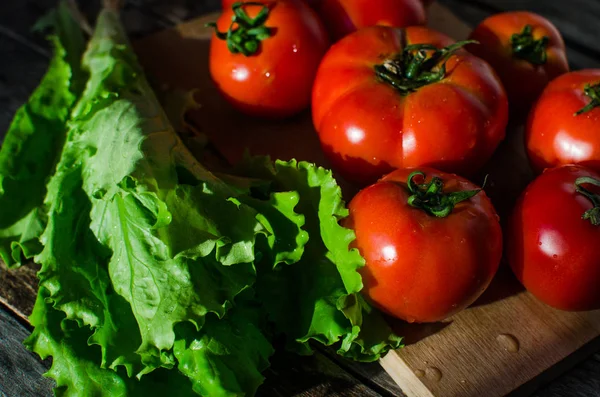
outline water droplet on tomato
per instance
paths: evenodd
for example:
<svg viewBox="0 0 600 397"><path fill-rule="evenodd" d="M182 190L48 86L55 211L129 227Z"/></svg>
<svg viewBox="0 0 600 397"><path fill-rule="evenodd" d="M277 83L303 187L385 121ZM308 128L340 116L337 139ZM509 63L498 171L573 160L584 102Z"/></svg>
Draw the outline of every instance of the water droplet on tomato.
<svg viewBox="0 0 600 397"><path fill-rule="evenodd" d="M551 256L554 258L552 259L556 259L559 257L557 256L559 255L555 254Z"/></svg>
<svg viewBox="0 0 600 397"><path fill-rule="evenodd" d="M513 353L515 353L519 351L520 347L519 341L513 335L507 334L499 334L496 339L499 344L507 351Z"/></svg>

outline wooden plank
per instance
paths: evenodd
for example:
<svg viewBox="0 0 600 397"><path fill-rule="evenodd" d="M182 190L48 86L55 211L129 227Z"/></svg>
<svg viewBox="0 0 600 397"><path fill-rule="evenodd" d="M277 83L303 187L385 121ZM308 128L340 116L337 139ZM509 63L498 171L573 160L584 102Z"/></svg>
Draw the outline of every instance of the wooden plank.
<svg viewBox="0 0 600 397"><path fill-rule="evenodd" d="M8 270L3 262L0 260L0 303L17 315L25 322L32 311L36 296L38 282L36 274L39 266L32 264L25 266L15 270Z"/></svg>
<svg viewBox="0 0 600 397"><path fill-rule="evenodd" d="M394 397L406 396L403 391L387 372L384 371L378 362L366 363L361 363L339 356L333 349L318 347L316 348L334 362L346 370L363 383L380 394L384 397Z"/></svg>
<svg viewBox="0 0 600 397"><path fill-rule="evenodd" d="M502 272L486 295L477 304L444 323L421 326L403 324L399 329L399 333L407 336L408 346L404 349L391 353L383 360L383 364L408 395L463 396L498 396L503 395L525 384L545 370L553 366L600 334L600 312L582 313L562 313L545 306L523 291L505 266ZM217 16L209 16L180 25L143 40L136 47L141 60L149 74L166 86L183 89L199 88L198 98L203 107L191 116L229 161L235 162L247 147L255 154L268 154L283 159L295 157L326 165L308 114L284 121L270 121L251 119L237 114L217 93L208 76L207 58L210 33L203 24ZM518 129L510 129L509 137L495 157L490 168L490 193L505 213L511 202L531 178ZM440 6L433 6L431 21L437 28L458 38L464 38L471 29ZM514 336L520 345L517 352L510 352L505 344ZM503 178L509 169L512 179Z"/></svg>
<svg viewBox="0 0 600 397"><path fill-rule="evenodd" d="M587 359L572 370L566 375L554 380L547 386L535 393L533 397L552 397L575 396L583 397L590 396L596 396L600 395L600 360L600 354L594 354L591 358Z"/></svg>
<svg viewBox="0 0 600 397"><path fill-rule="evenodd" d="M43 378L42 374L46 372L48 366L48 362L42 363L38 356L26 350L21 342L30 334L27 329L8 314L0 304L0 396L5 397L42 397L52 395L53 382L47 378Z"/></svg>
<svg viewBox="0 0 600 397"><path fill-rule="evenodd" d="M265 375L267 380L256 395L266 397L286 397L290 396L303 397L375 397L381 395L367 386L337 365L332 360L318 351L312 356L301 357L279 349L271 361L272 365Z"/></svg>
<svg viewBox="0 0 600 397"><path fill-rule="evenodd" d="M142 10L162 21L170 25L174 25L190 19L216 11L220 9L222 4L221 0L204 0L200 1L176 0L160 1L134 0L129 3L138 9Z"/></svg>

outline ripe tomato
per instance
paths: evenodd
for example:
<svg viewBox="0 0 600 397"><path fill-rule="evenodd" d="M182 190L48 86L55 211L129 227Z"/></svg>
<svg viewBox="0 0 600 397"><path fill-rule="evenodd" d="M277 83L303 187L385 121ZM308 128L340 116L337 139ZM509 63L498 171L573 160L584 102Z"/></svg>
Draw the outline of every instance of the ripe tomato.
<svg viewBox="0 0 600 397"><path fill-rule="evenodd" d="M395 171L358 193L349 204L350 213L344 225L355 230L356 236L354 244L366 260L366 266L360 270L364 284L363 292L372 303L387 313L410 322L430 322L439 321L452 315L473 303L489 285L498 268L502 253L502 234L498 219L490 200L473 184L464 178L427 168L420 168L421 174L413 174L414 169L403 169Z"/></svg>
<svg viewBox="0 0 600 397"><path fill-rule="evenodd" d="M319 63L329 44L326 33L315 12L302 2L291 0L267 1L263 0L225 9L215 25L219 32L214 34L211 41L209 65L211 75L218 88L229 101L239 110L252 115L271 117L286 117L302 110L309 106L312 85Z"/></svg>
<svg viewBox="0 0 600 397"><path fill-rule="evenodd" d="M321 62L313 89L313 121L323 148L333 167L349 181L359 184L371 183L396 168L428 166L465 175L474 175L489 158L504 137L508 114L507 98L498 77L486 62L453 46L453 41L445 35L423 27L410 27L405 29L377 26L362 29L346 37L332 46Z"/></svg>
<svg viewBox="0 0 600 397"><path fill-rule="evenodd" d="M549 82L560 75L569 71L564 42L559 32L551 22L539 15L528 12L507 12L494 15L484 20L471 34L470 38L481 43L470 45L467 49L472 53L487 61L499 75L506 90L512 112L519 115L527 114L531 106Z"/></svg>
<svg viewBox="0 0 600 397"><path fill-rule="evenodd" d="M543 92L530 113L526 129L525 138L528 155L533 168L540 173L543 169L565 164L584 164L600 171L600 102L600 69L594 70L590 69L565 74L552 81Z"/></svg>
<svg viewBox="0 0 600 397"><path fill-rule="evenodd" d="M593 192L594 185L600 185L600 174L581 166L563 166L546 171L530 184L519 200L510 219L506 235L508 259L513 271L524 286L536 297L547 304L563 310L588 310L600 308L600 255L597 250L600 238L600 196Z"/></svg>
<svg viewBox="0 0 600 397"><path fill-rule="evenodd" d="M321 0L314 5L330 34L331 39L335 41L363 27L378 25L398 27L405 27L415 25L424 25L426 21L426 15L423 3L419 0L371 0L367 2L363 0Z"/></svg>

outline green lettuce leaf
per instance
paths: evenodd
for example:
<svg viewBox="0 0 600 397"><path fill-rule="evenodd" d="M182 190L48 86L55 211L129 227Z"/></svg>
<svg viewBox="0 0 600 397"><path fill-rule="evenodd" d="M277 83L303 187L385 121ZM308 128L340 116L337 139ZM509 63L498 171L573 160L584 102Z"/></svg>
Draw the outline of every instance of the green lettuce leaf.
<svg viewBox="0 0 600 397"><path fill-rule="evenodd" d="M401 347L401 338L395 335L378 312L372 309L359 294L363 286L358 269L364 265L364 260L356 249L350 249L349 245L355 238L353 231L342 227L338 222L349 214L343 203L340 189L330 171L305 162L287 162L277 161L274 166L267 158L248 158L237 170L246 176L271 180L275 191L296 191L301 198L295 209L304 219L303 225L309 236L302 258L286 266L275 266L271 263L262 261L258 264L259 274L256 287L259 298L263 303L277 329L286 335L289 347L302 354L309 354L312 350L307 341L313 339L325 345L338 344L338 354L361 361L374 361L390 349Z"/></svg>
<svg viewBox="0 0 600 397"><path fill-rule="evenodd" d="M178 339L175 344L174 353L178 361L178 369L193 381L193 391L203 396L238 396L253 395L264 380L261 372L269 366L269 358L274 352L272 345L259 326L263 323L260 305L256 301L246 299L241 302L221 319L213 315L207 317L204 327L198 332L188 325L182 325L177 329Z"/></svg>
<svg viewBox="0 0 600 397"><path fill-rule="evenodd" d="M111 369L123 364L129 375L136 373L140 376L160 367L172 368L175 363L172 352L175 339L174 326L181 322L189 322L199 329L208 311L223 315L236 295L252 284L255 278L253 242L256 234L265 232L252 209L241 205L228 195L215 194L231 190L201 166L188 152L170 124L141 72L114 11L106 10L99 17L97 28L84 57L83 66L91 75L86 88L73 112L71 127L55 174L50 182L46 202L48 209L48 225L41 239L45 248L35 260L41 263L40 280L50 293L49 299L72 320L95 330L89 341L101 345L104 365ZM196 186L179 184L182 174L186 180L195 177Z"/></svg>
<svg viewBox="0 0 600 397"><path fill-rule="evenodd" d="M66 133L66 124L72 108L80 93L85 79L80 69L80 60L85 44L81 30L68 11L66 3L62 2L56 11L45 22L53 28L53 34L50 39L54 49L54 54L49 67L39 86L27 102L17 112L5 137L0 153L0 235L0 258L9 266L20 265L24 258L29 259L42 250L38 239L45 226L45 210L41 208L46 192L46 183L54 170Z"/></svg>
<svg viewBox="0 0 600 397"><path fill-rule="evenodd" d="M196 395L193 391L189 380L183 375L176 371L158 370L154 372L152 377L144 377L141 381L127 377L123 373L103 368L100 362L100 356L99 347L89 347L87 341L91 333L90 329L86 327L80 327L74 322L67 320L62 312L52 308L47 299L49 293L42 287L39 291L33 314L30 318L31 323L35 328L29 338L24 342L27 347L37 352L42 358L53 357L52 365L47 375L56 381L55 395L61 397L92 396L109 396L114 397L158 395L171 395L184 397Z"/></svg>
<svg viewBox="0 0 600 397"><path fill-rule="evenodd" d="M334 345L340 354L359 360L374 360L401 343L378 314L359 295L363 283L357 270L365 263L356 250L349 249L355 234L338 223L347 214L339 188L330 171L305 162L272 162L261 157L247 161L240 174L213 174L193 156L177 134L145 78L114 10L102 10L80 67L88 79L68 117L67 131L57 164L48 183L43 205L37 209L45 218L34 225L42 249L34 258L40 265L40 290L31 320L36 329L26 344L43 357L54 357L49 375L57 381L57 393L65 395L132 396L151 394L222 396L253 395L263 380L261 372L267 367L274 335L285 334L290 348L302 353L311 353L309 342ZM44 144L43 138L31 143Z"/></svg>

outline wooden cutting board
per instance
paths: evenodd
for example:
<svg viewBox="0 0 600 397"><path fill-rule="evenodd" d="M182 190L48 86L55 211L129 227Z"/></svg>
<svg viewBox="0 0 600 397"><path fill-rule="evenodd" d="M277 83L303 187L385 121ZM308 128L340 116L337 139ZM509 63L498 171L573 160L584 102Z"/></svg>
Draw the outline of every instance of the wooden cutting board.
<svg viewBox="0 0 600 397"><path fill-rule="evenodd" d="M539 302L521 288L504 263L491 287L472 307L441 323L421 325L396 323L399 334L406 336L407 347L388 354L380 363L408 396L483 396L496 397L510 393L525 394L535 389L538 384L564 370L600 347L600 311L576 313L560 312ZM183 24L136 42L136 50L149 76L159 87L175 89L196 89L201 108L190 115L195 125L209 137L219 152L230 162L235 162L247 148L253 154L268 154L275 158L306 160L327 166L308 112L287 121L265 121L242 116L232 109L213 87L208 72L208 51L211 32L203 24L216 19L217 15L210 15ZM532 177L522 146L522 132L520 126L512 126L486 172L490 174L487 191L502 216L510 209L511 203ZM442 6L434 4L430 10L430 26L457 39L465 39L471 29ZM342 181L346 202L355 191L351 186Z"/></svg>

